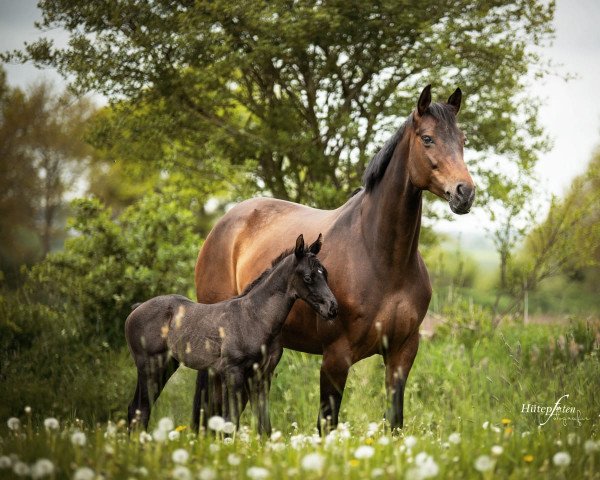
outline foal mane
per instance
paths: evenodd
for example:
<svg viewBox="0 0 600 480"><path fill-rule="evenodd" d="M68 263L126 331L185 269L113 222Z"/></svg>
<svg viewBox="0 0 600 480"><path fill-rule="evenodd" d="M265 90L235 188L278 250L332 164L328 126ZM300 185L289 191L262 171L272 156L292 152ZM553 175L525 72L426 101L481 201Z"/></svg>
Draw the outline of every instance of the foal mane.
<svg viewBox="0 0 600 480"><path fill-rule="evenodd" d="M293 247L282 252L275 258L271 261L271 266L264 271L249 284L245 288L239 295L233 298L239 298L244 296L248 294L249 292L266 278L271 271L289 255L294 252L295 248ZM309 253L307 246L304 251L306 255L313 257L316 262L318 261L313 253ZM314 266L312 258L310 263ZM323 268L326 276L326 271L324 267Z"/></svg>
<svg viewBox="0 0 600 480"><path fill-rule="evenodd" d="M391 160L397 144L403 137L407 129L412 123L412 113L400 127L385 143L379 152L376 153L367 166L363 175L362 181L366 192L372 191L377 184L381 181ZM424 115L430 115L439 121L449 124L455 124L455 113L453 107L444 103L434 103L429 105Z"/></svg>

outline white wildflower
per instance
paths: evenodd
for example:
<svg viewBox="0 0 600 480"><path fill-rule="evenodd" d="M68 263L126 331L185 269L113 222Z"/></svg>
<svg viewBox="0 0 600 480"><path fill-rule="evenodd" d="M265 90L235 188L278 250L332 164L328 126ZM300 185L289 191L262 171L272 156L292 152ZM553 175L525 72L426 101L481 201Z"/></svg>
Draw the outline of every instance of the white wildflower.
<svg viewBox="0 0 600 480"><path fill-rule="evenodd" d="M215 470L213 468L209 467L205 467L200 470L199 475L199 479L202 480L214 480L217 478L217 474Z"/></svg>
<svg viewBox="0 0 600 480"><path fill-rule="evenodd" d="M87 442L87 439L85 433L81 431L77 431L72 434L70 438L71 442L74 446L81 447L85 446Z"/></svg>
<svg viewBox="0 0 600 480"><path fill-rule="evenodd" d="M386 446L390 444L390 438L386 436L383 436L379 438L377 442L379 445Z"/></svg>
<svg viewBox="0 0 600 480"><path fill-rule="evenodd" d="M10 467L12 464L10 457L3 455L4 456L0 456L0 469L5 469L10 468Z"/></svg>
<svg viewBox="0 0 600 480"><path fill-rule="evenodd" d="M259 467L253 466L248 469L246 473L247 473L248 478L249 477L253 480L261 480L266 479L269 475L269 471L263 467Z"/></svg>
<svg viewBox="0 0 600 480"><path fill-rule="evenodd" d="M39 458L31 468L31 474L32 478L37 479L52 475L55 469L53 464L50 460L43 458Z"/></svg>
<svg viewBox="0 0 600 480"><path fill-rule="evenodd" d="M571 462L571 457L569 453L567 452L561 451L563 452L557 452L553 457L553 461L554 465L560 467L564 467L568 466Z"/></svg>
<svg viewBox="0 0 600 480"><path fill-rule="evenodd" d="M15 417L12 417L7 420L7 425L10 430L15 431L19 430L20 428L20 421L19 419Z"/></svg>
<svg viewBox="0 0 600 480"><path fill-rule="evenodd" d="M579 442L579 436L575 433L569 433L567 437L567 443L572 446L578 444Z"/></svg>
<svg viewBox="0 0 600 480"><path fill-rule="evenodd" d="M241 462L241 457L235 454L231 453L230 453L227 458L229 465L234 466L238 466Z"/></svg>
<svg viewBox="0 0 600 480"><path fill-rule="evenodd" d="M44 420L44 426L46 430L58 430L59 428L59 423L57 419L53 417L49 417Z"/></svg>
<svg viewBox="0 0 600 480"><path fill-rule="evenodd" d="M491 453L495 456L500 456L503 452L504 450L502 446L498 445L495 445L491 447Z"/></svg>
<svg viewBox="0 0 600 480"><path fill-rule="evenodd" d="M490 423L489 421L485 421L482 425L482 427L485 431L486 430L489 428Z"/></svg>
<svg viewBox="0 0 600 480"><path fill-rule="evenodd" d="M177 480L191 480L192 476L190 470L186 467L182 465L178 465L173 469L171 473L174 479Z"/></svg>
<svg viewBox="0 0 600 480"><path fill-rule="evenodd" d="M231 434L235 431L236 427L234 423L228 421L223 424L223 430L222 428L223 433L227 434Z"/></svg>
<svg viewBox="0 0 600 480"><path fill-rule="evenodd" d="M153 438L152 435L144 431L141 431L139 435L139 439L140 443L144 444L152 441Z"/></svg>
<svg viewBox="0 0 600 480"><path fill-rule="evenodd" d="M27 476L30 474L30 470L29 466L25 463L21 461L18 461L14 463L13 468L13 472L18 476Z"/></svg>
<svg viewBox="0 0 600 480"><path fill-rule="evenodd" d="M73 476L73 480L93 480L95 476L95 473L91 468L87 467L79 467L75 472Z"/></svg>
<svg viewBox="0 0 600 480"><path fill-rule="evenodd" d="M449 443L458 444L461 442L461 434L457 432L453 432L455 433L450 434L448 438Z"/></svg>
<svg viewBox="0 0 600 480"><path fill-rule="evenodd" d="M495 465L494 460L490 456L486 455L480 455L475 461L474 465L476 470L482 472L486 472L493 469Z"/></svg>
<svg viewBox="0 0 600 480"><path fill-rule="evenodd" d="M172 458L173 462L179 464L186 464L189 458L189 454L185 449L181 448L174 450L172 454Z"/></svg>
<svg viewBox="0 0 600 480"><path fill-rule="evenodd" d="M147 477L149 473L147 468L142 466L137 469L137 473L143 477Z"/></svg>
<svg viewBox="0 0 600 480"><path fill-rule="evenodd" d="M314 452L304 456L301 462L301 465L304 470L311 471L320 471L323 467L325 462L325 458L321 454Z"/></svg>
<svg viewBox="0 0 600 480"><path fill-rule="evenodd" d="M158 428L154 430L152 434L152 438L157 442L162 443L166 441L167 439L167 435L168 435L167 431L159 428Z"/></svg>
<svg viewBox="0 0 600 480"><path fill-rule="evenodd" d="M591 439L588 439L584 444L584 449L587 454L591 454L596 451L600 449L600 443L595 441Z"/></svg>
<svg viewBox="0 0 600 480"><path fill-rule="evenodd" d="M412 448L416 445L417 441L416 437L411 435L408 436L404 438L404 444L408 450Z"/></svg>
<svg viewBox="0 0 600 480"><path fill-rule="evenodd" d="M270 438L272 442L277 442L282 439L283 436L281 431L277 430L271 434L271 438Z"/></svg>
<svg viewBox="0 0 600 480"><path fill-rule="evenodd" d="M431 478L435 476L439 473L439 467L433 458L433 457L424 452L420 452L420 453L416 455L415 460L416 467L418 468L418 475L420 479Z"/></svg>
<svg viewBox="0 0 600 480"><path fill-rule="evenodd" d="M174 429L174 423L172 419L168 417L164 417L159 420L158 425L158 429L164 431L164 432L168 432Z"/></svg>
<svg viewBox="0 0 600 480"><path fill-rule="evenodd" d="M168 433L168 439L172 441L175 441L179 439L180 437L180 432L176 430L173 430Z"/></svg>
<svg viewBox="0 0 600 480"><path fill-rule="evenodd" d="M374 468L371 473L371 477L373 478L377 478L383 476L385 472L384 471L382 468Z"/></svg>
<svg viewBox="0 0 600 480"><path fill-rule="evenodd" d="M213 416L208 419L208 428L214 431L218 432L222 431L225 424L225 420L222 417L218 416Z"/></svg>
<svg viewBox="0 0 600 480"><path fill-rule="evenodd" d="M354 454L355 458L360 459L366 459L370 458L374 455L375 451L373 447L366 445L361 445L355 450Z"/></svg>

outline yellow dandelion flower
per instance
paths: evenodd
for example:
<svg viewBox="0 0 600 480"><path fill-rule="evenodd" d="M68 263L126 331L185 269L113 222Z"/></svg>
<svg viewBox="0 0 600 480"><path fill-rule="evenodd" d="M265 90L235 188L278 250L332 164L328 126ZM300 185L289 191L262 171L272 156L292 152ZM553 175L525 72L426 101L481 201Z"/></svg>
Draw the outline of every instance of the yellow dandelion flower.
<svg viewBox="0 0 600 480"><path fill-rule="evenodd" d="M175 430L179 432L183 431L187 429L187 426L181 425L179 426L177 426Z"/></svg>
<svg viewBox="0 0 600 480"><path fill-rule="evenodd" d="M508 437L512 434L513 430L511 427L506 427L508 428L505 428L504 436L507 437Z"/></svg>
<svg viewBox="0 0 600 480"><path fill-rule="evenodd" d="M524 454L523 460L528 463L530 463L534 460L534 456L530 454L526 454L525 456Z"/></svg>
<svg viewBox="0 0 600 480"><path fill-rule="evenodd" d="M510 424L511 423L512 423L511 419L505 418L504 417L501 421L504 426L505 424L505 426Z"/></svg>
<svg viewBox="0 0 600 480"><path fill-rule="evenodd" d="M370 438L365 439L365 444L370 445L374 443L374 440L373 439L369 437Z"/></svg>
<svg viewBox="0 0 600 480"><path fill-rule="evenodd" d="M349 465L352 467L357 467L359 465L359 461L356 459L352 459L349 461Z"/></svg>

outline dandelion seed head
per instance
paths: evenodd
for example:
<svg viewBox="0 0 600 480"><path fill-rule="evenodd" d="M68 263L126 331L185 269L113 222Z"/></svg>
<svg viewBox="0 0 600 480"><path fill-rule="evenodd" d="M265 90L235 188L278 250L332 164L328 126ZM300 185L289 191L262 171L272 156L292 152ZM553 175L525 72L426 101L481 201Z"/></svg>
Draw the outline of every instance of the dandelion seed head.
<svg viewBox="0 0 600 480"><path fill-rule="evenodd" d="M20 429L20 421L18 418L14 417L10 417L7 421L7 425L10 430L15 431L16 431Z"/></svg>
<svg viewBox="0 0 600 480"><path fill-rule="evenodd" d="M181 464L186 464L189 458L189 454L185 449L181 448L174 450L172 454L172 459L174 463Z"/></svg>
<svg viewBox="0 0 600 480"><path fill-rule="evenodd" d="M386 436L383 436L379 438L377 442L379 445L386 446L390 444L390 438Z"/></svg>
<svg viewBox="0 0 600 480"><path fill-rule="evenodd" d="M408 450L412 448L417 444L417 440L415 436L410 435L404 438L404 444Z"/></svg>
<svg viewBox="0 0 600 480"><path fill-rule="evenodd" d="M80 431L73 432L70 438L71 442L74 446L81 447L85 446L87 442L87 438L84 432Z"/></svg>
<svg viewBox="0 0 600 480"><path fill-rule="evenodd" d="M213 468L209 467L204 467L200 470L199 475L199 479L202 480L214 480L217 478L217 474L215 470Z"/></svg>
<svg viewBox="0 0 600 480"><path fill-rule="evenodd" d="M31 414L32 410L33 409L29 406L25 406L24 411L27 415Z"/></svg>
<svg viewBox="0 0 600 480"><path fill-rule="evenodd" d="M236 427L235 424L229 421L228 421L223 424L223 430L222 428L223 433L227 434L231 434L235 431Z"/></svg>
<svg viewBox="0 0 600 480"><path fill-rule="evenodd" d="M568 452L562 451L557 453L553 456L552 460L555 466L561 467L565 467L571 464L571 456Z"/></svg>
<svg viewBox="0 0 600 480"><path fill-rule="evenodd" d="M0 469L5 469L10 468L10 467L12 464L11 458L5 455L1 455L3 456L0 456Z"/></svg>
<svg viewBox="0 0 600 480"><path fill-rule="evenodd" d="M174 429L174 423L172 419L168 417L164 417L159 420L158 425L158 429L163 431L168 432Z"/></svg>
<svg viewBox="0 0 600 480"><path fill-rule="evenodd" d="M172 441L175 441L179 439L180 437L180 432L176 430L173 430L168 433L168 439Z"/></svg>
<svg viewBox="0 0 600 480"><path fill-rule="evenodd" d="M301 465L302 469L309 471L321 471L325 463L325 459L320 453L314 452L306 455L302 458Z"/></svg>
<svg viewBox="0 0 600 480"><path fill-rule="evenodd" d="M235 442L234 441L232 437L226 437L228 438L224 438L223 441L224 445L231 445Z"/></svg>
<svg viewBox="0 0 600 480"><path fill-rule="evenodd" d="M34 464L31 469L30 473L32 478L37 479L52 475L55 469L54 464L49 459L43 458L39 458Z"/></svg>
<svg viewBox="0 0 600 480"><path fill-rule="evenodd" d="M476 470L480 472L485 472L489 471L493 469L495 464L494 460L488 455L480 455L475 461L474 465Z"/></svg>
<svg viewBox="0 0 600 480"><path fill-rule="evenodd" d="M225 420L220 416L213 416L208 419L208 428L214 431L218 432L222 431L225 424Z"/></svg>
<svg viewBox="0 0 600 480"><path fill-rule="evenodd" d="M186 467L182 465L178 465L173 469L171 473L174 479L177 480L190 480L192 479L192 475L189 469Z"/></svg>
<svg viewBox="0 0 600 480"><path fill-rule="evenodd" d="M589 439L584 442L584 450L587 454L591 454L596 451L600 450L600 442L596 442L592 439Z"/></svg>
<svg viewBox="0 0 600 480"><path fill-rule="evenodd" d="M159 428L158 428L154 430L152 434L152 438L157 442L162 443L166 441L168 436L168 435L167 431Z"/></svg>
<svg viewBox="0 0 600 480"><path fill-rule="evenodd" d="M232 466L238 466L241 462L241 457L238 455L231 453L230 453L227 458L227 462Z"/></svg>
<svg viewBox="0 0 600 480"><path fill-rule="evenodd" d="M455 433L450 434L448 438L448 441L453 444L459 444L461 441L461 434L457 432L453 432Z"/></svg>
<svg viewBox="0 0 600 480"><path fill-rule="evenodd" d="M95 476L95 471L88 467L79 467L75 472L73 476L73 480L93 480Z"/></svg>
<svg viewBox="0 0 600 480"><path fill-rule="evenodd" d="M504 450L502 446L498 445L495 445L491 447L491 453L495 456L500 456L503 452Z"/></svg>
<svg viewBox="0 0 600 480"><path fill-rule="evenodd" d="M253 480L262 480L268 478L270 472L266 469L267 468L254 466L249 468L246 473L247 473L248 478L249 477Z"/></svg>
<svg viewBox="0 0 600 480"><path fill-rule="evenodd" d="M354 453L354 457L358 459L366 459L370 458L374 455L375 451L373 447L366 445L361 445L356 449Z"/></svg>
<svg viewBox="0 0 600 480"><path fill-rule="evenodd" d="M21 461L18 461L13 464L13 473L18 476L22 477L24 476L28 476L30 473L30 467L25 463Z"/></svg>

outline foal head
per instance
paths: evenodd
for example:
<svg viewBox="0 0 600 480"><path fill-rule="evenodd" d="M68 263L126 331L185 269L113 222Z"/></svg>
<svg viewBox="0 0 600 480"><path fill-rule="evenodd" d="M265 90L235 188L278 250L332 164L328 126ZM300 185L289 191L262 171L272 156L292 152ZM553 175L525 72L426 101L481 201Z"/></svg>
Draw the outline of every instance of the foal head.
<svg viewBox="0 0 600 480"><path fill-rule="evenodd" d="M408 166L411 183L422 190L428 190L447 201L452 211L458 214L464 214L469 212L475 196L475 186L463 160L463 150L466 138L456 124L456 116L460 109L462 93L458 87L445 103L431 103L431 86L427 85L422 92L417 103L417 107L412 115L412 128L408 127L407 133L410 137L410 157Z"/></svg>
<svg viewBox="0 0 600 480"><path fill-rule="evenodd" d="M316 312L323 317L331 320L337 316L338 306L337 302L327 283L327 271L324 266L320 263L316 256L320 251L322 244L322 235L320 234L315 242L306 249L302 233L297 239L294 251L294 271L291 283L292 293L309 304Z"/></svg>

